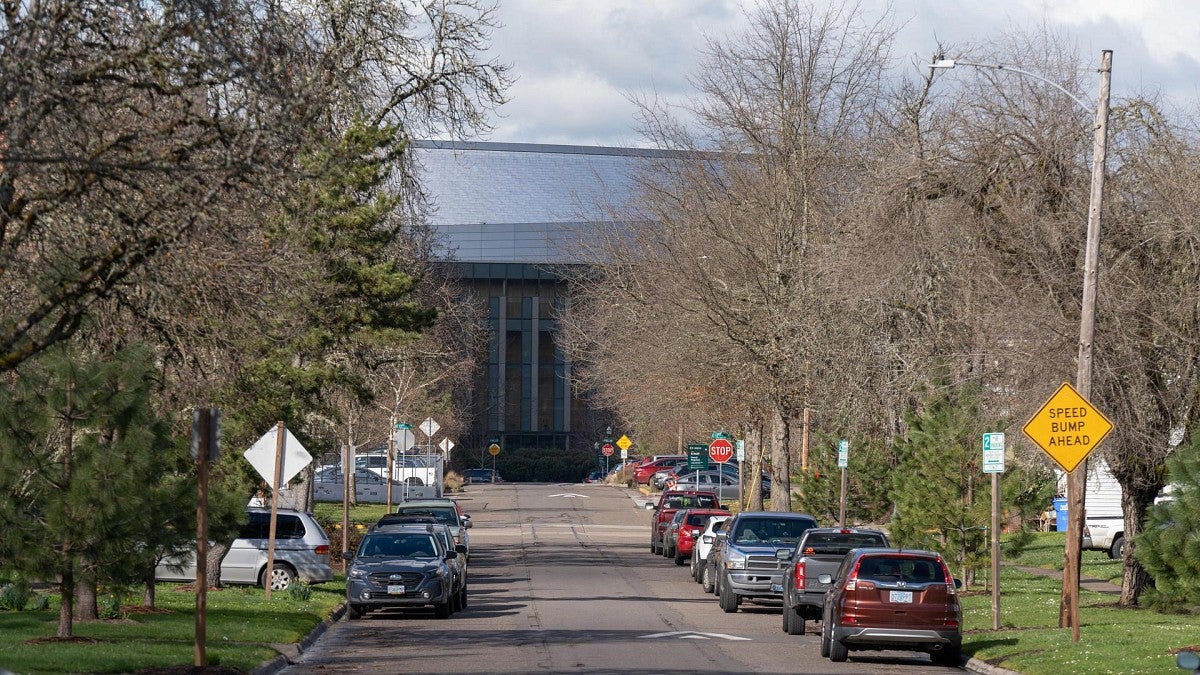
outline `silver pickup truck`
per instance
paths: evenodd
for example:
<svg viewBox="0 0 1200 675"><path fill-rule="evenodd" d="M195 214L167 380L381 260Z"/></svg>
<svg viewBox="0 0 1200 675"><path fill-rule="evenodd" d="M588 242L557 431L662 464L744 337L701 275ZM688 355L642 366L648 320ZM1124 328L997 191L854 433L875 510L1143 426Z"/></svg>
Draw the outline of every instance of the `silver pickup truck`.
<svg viewBox="0 0 1200 675"><path fill-rule="evenodd" d="M791 635L805 635L805 621L821 619L825 595L830 584L821 583L817 578L825 573L834 578L848 551L858 548L888 547L889 543L885 534L877 530L853 528L815 528L808 530L793 549L781 549L776 553L783 571L780 590L783 598L783 613L782 630Z"/></svg>

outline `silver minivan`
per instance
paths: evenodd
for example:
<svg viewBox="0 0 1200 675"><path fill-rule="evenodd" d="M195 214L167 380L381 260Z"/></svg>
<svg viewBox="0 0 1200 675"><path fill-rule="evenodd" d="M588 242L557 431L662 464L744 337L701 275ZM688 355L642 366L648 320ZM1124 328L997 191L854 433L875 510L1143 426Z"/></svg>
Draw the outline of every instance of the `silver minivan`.
<svg viewBox="0 0 1200 675"><path fill-rule="evenodd" d="M333 580L333 571L330 565L331 543L323 529L311 514L289 509L277 509L276 526L275 559L271 581L272 591L286 590L297 578L307 583L319 583ZM252 507L247 509L247 521L220 564L222 583L264 585L268 554L270 509ZM182 558L165 560L156 567L156 579L163 581L195 581L194 552Z"/></svg>

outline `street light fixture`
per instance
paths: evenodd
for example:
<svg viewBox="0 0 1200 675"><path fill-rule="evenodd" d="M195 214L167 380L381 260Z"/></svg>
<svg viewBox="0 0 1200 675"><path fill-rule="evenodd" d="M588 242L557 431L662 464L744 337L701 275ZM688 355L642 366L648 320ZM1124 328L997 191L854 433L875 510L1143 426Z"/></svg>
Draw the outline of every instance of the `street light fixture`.
<svg viewBox="0 0 1200 675"><path fill-rule="evenodd" d="M1084 277L1077 369L1076 388L1085 399L1089 399L1092 380L1093 350L1100 233L1100 220L1105 172L1112 59L1112 50L1102 50L1101 55L1099 93L1095 119L1091 184L1085 250ZM1071 626L1073 642L1080 640L1078 603L1087 464L1086 459L1068 474L1068 529L1060 610L1060 627ZM1009 71L1033 78L1060 90L1087 112L1091 110L1087 104L1060 85L1032 72L1008 65L978 63L939 58L928 67L935 69L951 69L960 66Z"/></svg>

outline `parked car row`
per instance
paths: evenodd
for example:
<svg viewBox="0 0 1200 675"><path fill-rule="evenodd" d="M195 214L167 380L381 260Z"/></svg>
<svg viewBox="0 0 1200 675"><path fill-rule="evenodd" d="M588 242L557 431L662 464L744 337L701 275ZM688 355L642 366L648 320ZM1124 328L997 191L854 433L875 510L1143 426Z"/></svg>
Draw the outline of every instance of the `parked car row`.
<svg viewBox="0 0 1200 675"><path fill-rule="evenodd" d="M468 582L469 543L466 530L472 526L468 515L461 513L456 502L450 499L431 499L401 503L394 513L386 514L370 528L355 550L347 568L346 595L349 619L360 619L372 610L431 606L437 619L444 619L468 606Z"/></svg>
<svg viewBox="0 0 1200 675"><path fill-rule="evenodd" d="M667 489L660 496L651 519L651 552L671 558L679 566L690 562L690 574L706 593L715 594L721 610L733 614L746 602L781 607L783 633L803 636L807 622L820 622L822 656L836 662L845 661L853 650L896 650L928 652L934 664L958 666L961 661L961 611L957 591L961 585L938 552L893 548L882 531L860 528L820 527L816 518L808 514L755 511L729 515L712 491Z"/></svg>

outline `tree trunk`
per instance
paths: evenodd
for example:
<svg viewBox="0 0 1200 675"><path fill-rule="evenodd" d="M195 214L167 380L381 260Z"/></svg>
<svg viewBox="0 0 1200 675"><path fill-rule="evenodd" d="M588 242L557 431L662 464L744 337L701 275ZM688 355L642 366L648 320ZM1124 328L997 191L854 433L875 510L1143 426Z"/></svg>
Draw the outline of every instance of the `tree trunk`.
<svg viewBox="0 0 1200 675"><path fill-rule="evenodd" d="M221 562L229 548L229 544L218 542L209 547L207 558L207 580L209 588L218 588L222 587L221 571Z"/></svg>
<svg viewBox="0 0 1200 675"><path fill-rule="evenodd" d="M1141 593L1149 586L1151 579L1149 574L1141 564L1134 558L1135 540L1146 518L1148 507L1152 505L1159 488L1152 485L1154 491L1142 492L1133 492L1122 487L1122 505L1124 516L1124 538L1122 590L1118 604L1122 607L1138 606Z"/></svg>
<svg viewBox="0 0 1200 675"><path fill-rule="evenodd" d="M149 608L154 608L156 601L156 586L155 571L153 566L149 566L146 574L144 577L144 592L143 596L142 607Z"/></svg>
<svg viewBox="0 0 1200 675"><path fill-rule="evenodd" d="M73 612L73 618L77 621L96 621L99 619L95 578L86 576L76 582Z"/></svg>
<svg viewBox="0 0 1200 675"><path fill-rule="evenodd" d="M763 498L761 490L761 480L754 480L761 475L763 461L764 449L762 441L762 427L756 424L747 429L746 440L748 459L746 466L739 469L743 474L743 482L747 489L749 498L744 500L746 510L758 511L763 509Z"/></svg>
<svg viewBox="0 0 1200 675"><path fill-rule="evenodd" d="M771 511L786 512L791 512L790 475L790 436L787 418L782 409L776 405L772 412L771 465Z"/></svg>
<svg viewBox="0 0 1200 675"><path fill-rule="evenodd" d="M313 480L316 468L315 463L311 463L305 469L301 471L301 482L293 488L292 492L296 496L293 508L308 513L312 513L312 502Z"/></svg>
<svg viewBox="0 0 1200 675"><path fill-rule="evenodd" d="M75 585L73 571L68 564L60 573L59 588L61 601L57 637L62 638L73 638L73 606Z"/></svg>

